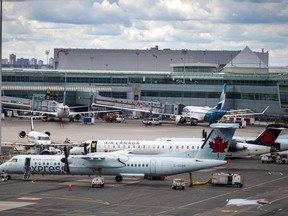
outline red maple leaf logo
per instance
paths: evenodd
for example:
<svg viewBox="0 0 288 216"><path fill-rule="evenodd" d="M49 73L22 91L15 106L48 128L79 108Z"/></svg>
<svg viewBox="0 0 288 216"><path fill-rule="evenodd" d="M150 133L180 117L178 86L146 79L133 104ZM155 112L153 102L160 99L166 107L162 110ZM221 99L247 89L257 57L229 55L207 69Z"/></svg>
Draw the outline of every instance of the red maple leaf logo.
<svg viewBox="0 0 288 216"><path fill-rule="evenodd" d="M265 132L261 135L260 139L263 144L266 145L270 145L274 143L275 139L275 137L273 133L266 131L268 132Z"/></svg>
<svg viewBox="0 0 288 216"><path fill-rule="evenodd" d="M211 148L213 153L224 153L226 148L227 148L228 144L228 141L223 142L222 138L221 138L218 136L214 138L214 142L210 141L209 143L210 147Z"/></svg>

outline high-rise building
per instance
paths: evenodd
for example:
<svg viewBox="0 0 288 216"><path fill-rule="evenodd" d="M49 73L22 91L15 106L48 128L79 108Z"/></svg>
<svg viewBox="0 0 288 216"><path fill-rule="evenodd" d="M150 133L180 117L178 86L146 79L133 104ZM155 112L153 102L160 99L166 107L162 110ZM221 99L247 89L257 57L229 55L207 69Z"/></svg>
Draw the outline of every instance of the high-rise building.
<svg viewBox="0 0 288 216"><path fill-rule="evenodd" d="M9 59L9 64L11 65L15 65L16 63L16 55L14 54L10 54Z"/></svg>

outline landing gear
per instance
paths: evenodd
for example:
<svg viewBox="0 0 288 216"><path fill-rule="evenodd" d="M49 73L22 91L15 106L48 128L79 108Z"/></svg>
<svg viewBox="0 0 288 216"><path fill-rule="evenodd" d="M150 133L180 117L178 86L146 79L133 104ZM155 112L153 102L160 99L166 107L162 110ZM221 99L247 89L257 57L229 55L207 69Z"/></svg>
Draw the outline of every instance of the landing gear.
<svg viewBox="0 0 288 216"><path fill-rule="evenodd" d="M195 120L191 119L190 124L192 126L196 126L198 123L198 121L194 119Z"/></svg>
<svg viewBox="0 0 288 216"><path fill-rule="evenodd" d="M123 179L124 178L120 175L117 175L115 178L116 183L117 182L121 182Z"/></svg>

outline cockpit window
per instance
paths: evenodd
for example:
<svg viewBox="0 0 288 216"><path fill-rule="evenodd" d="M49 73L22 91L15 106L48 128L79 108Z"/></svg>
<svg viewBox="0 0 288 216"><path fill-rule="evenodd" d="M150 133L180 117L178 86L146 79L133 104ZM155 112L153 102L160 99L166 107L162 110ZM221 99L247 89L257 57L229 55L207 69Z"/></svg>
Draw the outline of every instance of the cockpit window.
<svg viewBox="0 0 288 216"><path fill-rule="evenodd" d="M8 161L11 162L17 163L16 162L19 160L17 158L12 158Z"/></svg>
<svg viewBox="0 0 288 216"><path fill-rule="evenodd" d="M38 140L50 140L50 138L48 137L38 137Z"/></svg>
<svg viewBox="0 0 288 216"><path fill-rule="evenodd" d="M182 111L182 113L189 113L191 111L189 109L184 107Z"/></svg>

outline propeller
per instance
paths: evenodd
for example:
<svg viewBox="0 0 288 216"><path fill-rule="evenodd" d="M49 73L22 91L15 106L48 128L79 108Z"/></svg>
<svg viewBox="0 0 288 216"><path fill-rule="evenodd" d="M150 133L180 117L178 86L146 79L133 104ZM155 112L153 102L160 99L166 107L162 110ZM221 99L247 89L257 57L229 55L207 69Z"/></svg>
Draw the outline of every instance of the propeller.
<svg viewBox="0 0 288 216"><path fill-rule="evenodd" d="M207 130L206 132L204 128L202 131L202 139L203 137L206 141L207 135Z"/></svg>
<svg viewBox="0 0 288 216"><path fill-rule="evenodd" d="M64 145L64 153L65 157L61 159L61 162L66 164L65 165L64 170L69 174L70 174L70 170L68 160L69 155L67 149L66 145L65 147Z"/></svg>
<svg viewBox="0 0 288 216"><path fill-rule="evenodd" d="M84 146L84 152L82 152L83 155L87 155L88 154L87 147L87 143L85 141L83 148Z"/></svg>

